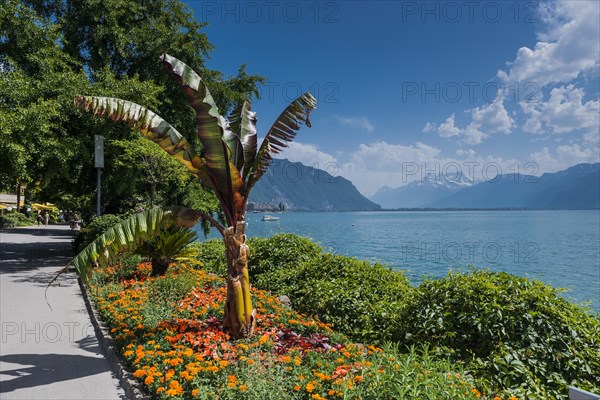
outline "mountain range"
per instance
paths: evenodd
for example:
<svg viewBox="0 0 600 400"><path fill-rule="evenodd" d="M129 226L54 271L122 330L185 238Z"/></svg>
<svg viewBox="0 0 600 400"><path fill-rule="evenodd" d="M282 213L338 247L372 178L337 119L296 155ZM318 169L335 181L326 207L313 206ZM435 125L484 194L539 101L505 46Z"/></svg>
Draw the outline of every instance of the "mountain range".
<svg viewBox="0 0 600 400"><path fill-rule="evenodd" d="M298 162L293 163L285 159L275 159L265 174L254 187L250 195L249 203L258 204L267 204L276 206L282 204L286 210L295 211L352 211L379 210L380 206L363 196L350 181L339 176L333 176L325 171L304 165Z"/></svg>
<svg viewBox="0 0 600 400"><path fill-rule="evenodd" d="M387 209L400 208L420 208L435 201L445 198L460 190L473 185L474 182L462 174L458 173L445 175L441 174L428 174L421 180L411 182L404 186L396 188L385 186L375 193L370 199L376 203Z"/></svg>
<svg viewBox="0 0 600 400"><path fill-rule="evenodd" d="M545 173L539 177L519 174L504 174L487 181L471 182L462 178L438 176L409 184L395 189L385 187L379 190L371 199L386 208L520 208L543 209L600 209L600 163L594 164L580 164L556 173Z"/></svg>

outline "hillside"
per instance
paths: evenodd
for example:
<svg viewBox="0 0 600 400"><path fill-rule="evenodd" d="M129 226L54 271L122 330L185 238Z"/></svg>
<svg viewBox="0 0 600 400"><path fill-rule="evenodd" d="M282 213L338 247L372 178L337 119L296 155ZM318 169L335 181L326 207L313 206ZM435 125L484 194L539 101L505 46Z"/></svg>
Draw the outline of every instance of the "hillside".
<svg viewBox="0 0 600 400"><path fill-rule="evenodd" d="M283 203L286 209L292 211L343 211L376 210L381 207L362 195L350 181L339 176L333 176L325 171L306 166L298 162L293 163L285 159L275 159L267 172L252 190L249 202L277 205Z"/></svg>

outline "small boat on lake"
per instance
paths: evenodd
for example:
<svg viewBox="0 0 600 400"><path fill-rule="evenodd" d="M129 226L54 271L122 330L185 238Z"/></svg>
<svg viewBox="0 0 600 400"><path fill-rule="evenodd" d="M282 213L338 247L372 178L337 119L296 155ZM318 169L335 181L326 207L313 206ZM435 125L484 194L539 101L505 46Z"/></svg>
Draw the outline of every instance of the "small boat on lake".
<svg viewBox="0 0 600 400"><path fill-rule="evenodd" d="M262 217L262 221L278 221L279 219L279 217L275 217L270 215L265 215Z"/></svg>

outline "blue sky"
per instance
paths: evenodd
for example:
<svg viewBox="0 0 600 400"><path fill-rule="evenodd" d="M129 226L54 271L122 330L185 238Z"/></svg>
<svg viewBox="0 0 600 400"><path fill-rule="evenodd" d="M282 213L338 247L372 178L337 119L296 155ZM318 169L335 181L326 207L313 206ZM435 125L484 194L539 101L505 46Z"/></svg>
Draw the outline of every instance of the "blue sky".
<svg viewBox="0 0 600 400"><path fill-rule="evenodd" d="M264 75L270 82L261 88L262 98L253 104L259 118L259 134L264 134L282 109L301 92L310 91L320 101L311 118L314 127L301 131L284 156L351 179L363 194L372 194L382 186L400 186L429 172L454 172L458 169L476 179L492 178L496 172L533 174L557 171L582 162L598 162L600 134L599 72L600 46L600 1L569 0L556 2L510 1L340 1L259 1L255 2L187 1L198 20L209 22L205 32L216 47L208 66L233 75L241 64L246 64L249 72Z"/></svg>

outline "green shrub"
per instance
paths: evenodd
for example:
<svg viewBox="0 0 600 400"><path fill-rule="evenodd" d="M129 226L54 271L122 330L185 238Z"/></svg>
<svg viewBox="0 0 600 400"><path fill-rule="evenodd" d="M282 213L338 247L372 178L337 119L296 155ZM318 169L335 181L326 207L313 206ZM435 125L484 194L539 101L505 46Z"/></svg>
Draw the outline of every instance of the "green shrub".
<svg viewBox="0 0 600 400"><path fill-rule="evenodd" d="M330 323L337 330L359 340L367 339L375 341L385 340L387 335L387 327L400 318L405 297L409 295L411 290L408 280L403 273L386 268L379 264L375 264L348 257L323 253L294 268L281 269L272 273L263 274L257 277L257 285L264 289L289 296L295 309L301 312L318 316L323 322Z"/></svg>
<svg viewBox="0 0 600 400"><path fill-rule="evenodd" d="M582 308L562 298L559 290L543 283L503 273L475 270L467 273L451 272L447 277L440 279L427 279L416 289L413 297L408 301L405 317L394 329L394 339L401 343L414 344L428 343L441 349L446 349L457 359L467 360L468 364L491 390L502 390L520 398L535 399L568 398L568 386L573 385L600 393L600 320Z"/></svg>
<svg viewBox="0 0 600 400"><path fill-rule="evenodd" d="M303 262L315 257L321 252L321 247L307 238L292 234L278 234L269 238L249 238L248 243L250 250L250 256L248 262L248 269L252 284L262 288L255 280L263 274L273 272L281 269L294 268ZM221 276L226 276L225 248L221 239L213 239L198 244L199 259L204 265L203 269Z"/></svg>
<svg viewBox="0 0 600 400"><path fill-rule="evenodd" d="M13 219L7 216L0 216L0 229L12 228L16 226L16 221Z"/></svg>
<svg viewBox="0 0 600 400"><path fill-rule="evenodd" d="M7 228L11 228L21 226L28 226L34 224L34 218L28 217L24 214L16 212L13 212L0 216L0 229Z"/></svg>
<svg viewBox="0 0 600 400"><path fill-rule="evenodd" d="M88 224L79 231L72 244L75 251L77 253L81 252L84 248L109 228L115 225L121 221L121 216L111 214L107 214L102 216L93 218L89 224Z"/></svg>
<svg viewBox="0 0 600 400"><path fill-rule="evenodd" d="M250 255L248 265L249 273L252 278L262 274L269 273L282 269L289 269L298 267L300 264L316 257L321 253L321 247L308 238L292 234L281 233L268 238L253 238L249 239L248 244L250 248Z"/></svg>
<svg viewBox="0 0 600 400"><path fill-rule="evenodd" d="M198 259L203 265L202 269L206 271L220 276L225 277L227 273L227 268L225 256L225 248L222 240L218 239L214 239L193 244L197 248L198 254Z"/></svg>

